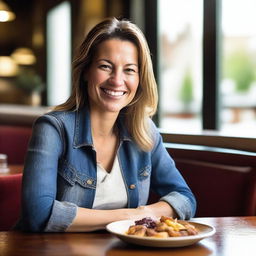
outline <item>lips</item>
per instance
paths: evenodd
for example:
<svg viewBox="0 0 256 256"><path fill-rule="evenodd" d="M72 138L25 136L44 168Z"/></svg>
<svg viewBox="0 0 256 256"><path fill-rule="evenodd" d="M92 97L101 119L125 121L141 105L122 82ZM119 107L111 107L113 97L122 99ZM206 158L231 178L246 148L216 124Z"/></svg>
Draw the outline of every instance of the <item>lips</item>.
<svg viewBox="0 0 256 256"><path fill-rule="evenodd" d="M104 92L105 93L108 95L118 97L119 96L123 96L125 93L125 91L115 91L103 88L101 88Z"/></svg>

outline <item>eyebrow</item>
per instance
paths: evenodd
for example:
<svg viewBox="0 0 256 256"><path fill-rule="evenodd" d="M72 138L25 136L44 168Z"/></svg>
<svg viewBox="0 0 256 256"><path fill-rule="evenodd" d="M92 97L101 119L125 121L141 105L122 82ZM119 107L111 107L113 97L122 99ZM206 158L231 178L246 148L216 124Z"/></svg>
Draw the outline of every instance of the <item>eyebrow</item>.
<svg viewBox="0 0 256 256"><path fill-rule="evenodd" d="M112 65L114 64L109 60L107 59L99 59L96 61L100 62L98 61L103 61L107 62ZM132 63L127 63L129 64L125 64L125 66L131 66L132 65L138 67L138 64Z"/></svg>

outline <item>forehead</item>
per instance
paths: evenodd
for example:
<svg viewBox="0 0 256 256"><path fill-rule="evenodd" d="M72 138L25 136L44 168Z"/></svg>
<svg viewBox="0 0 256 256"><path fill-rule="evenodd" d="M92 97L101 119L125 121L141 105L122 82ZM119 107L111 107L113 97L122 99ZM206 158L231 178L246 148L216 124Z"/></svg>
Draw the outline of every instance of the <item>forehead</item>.
<svg viewBox="0 0 256 256"><path fill-rule="evenodd" d="M138 50L136 45L132 42L128 40L125 40L117 38L111 38L113 39L109 39L105 40L98 45L95 52L95 56L96 58L104 56L106 57L114 55L115 56L124 56L132 58L136 58L137 61L138 57Z"/></svg>

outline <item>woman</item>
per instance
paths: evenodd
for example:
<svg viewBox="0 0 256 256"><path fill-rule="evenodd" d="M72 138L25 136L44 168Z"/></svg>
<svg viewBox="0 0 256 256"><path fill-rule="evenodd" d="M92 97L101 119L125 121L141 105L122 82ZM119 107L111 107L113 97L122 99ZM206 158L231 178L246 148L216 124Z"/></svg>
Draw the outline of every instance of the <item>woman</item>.
<svg viewBox="0 0 256 256"><path fill-rule="evenodd" d="M149 49L142 33L135 25L128 21L112 18L104 21L95 26L89 33L81 45L73 66L73 87L71 96L65 103L56 107L54 111L39 118L34 124L33 133L28 150L24 170L22 201L22 216L20 224L25 230L38 232L75 232L90 231L104 228L109 222L125 219L139 219L143 217L157 217L164 215L187 219L194 215L196 202L193 195L163 145L161 137L150 118L155 113L157 104L157 90L152 68ZM154 190L160 197L159 202L149 205L147 203L150 189Z"/></svg>

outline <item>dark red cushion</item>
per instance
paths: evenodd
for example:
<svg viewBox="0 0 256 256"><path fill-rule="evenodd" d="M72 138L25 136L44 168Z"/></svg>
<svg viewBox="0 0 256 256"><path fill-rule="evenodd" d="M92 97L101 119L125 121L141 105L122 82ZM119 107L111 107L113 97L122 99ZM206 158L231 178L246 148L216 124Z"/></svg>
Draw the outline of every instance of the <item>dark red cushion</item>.
<svg viewBox="0 0 256 256"><path fill-rule="evenodd" d="M221 216L235 216L254 215L254 210L252 206L252 192L255 188L255 168L248 166L236 166L203 162L203 161L188 160L182 159L176 159L176 164L196 197L198 205L196 215L196 217Z"/></svg>
<svg viewBox="0 0 256 256"><path fill-rule="evenodd" d="M20 173L21 174L6 175L0 176L0 231L4 231L8 230L15 224L19 217L20 212L21 200L21 192L22 174Z"/></svg>
<svg viewBox="0 0 256 256"><path fill-rule="evenodd" d="M32 132L32 128L28 127L18 126L0 125L0 154L7 154L8 158L8 163L11 164L23 164L29 141Z"/></svg>

